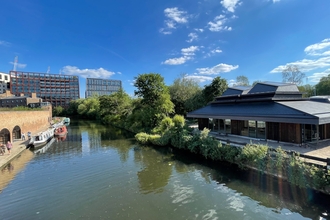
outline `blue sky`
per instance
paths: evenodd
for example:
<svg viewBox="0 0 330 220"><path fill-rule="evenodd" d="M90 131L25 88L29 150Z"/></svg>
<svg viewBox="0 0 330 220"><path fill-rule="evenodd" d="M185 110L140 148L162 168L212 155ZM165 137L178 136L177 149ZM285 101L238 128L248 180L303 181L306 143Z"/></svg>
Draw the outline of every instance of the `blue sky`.
<svg viewBox="0 0 330 220"><path fill-rule="evenodd" d="M234 83L237 76L246 75L251 83L256 80L267 81L282 81L281 71L286 64L295 64L307 75L303 83L316 84L322 76L330 74L330 0L202 0L198 1L186 0L146 0L142 1L130 0L113 1L105 0L94 1L90 0L32 0L10 1L0 2L0 72L8 72L13 69L14 58L18 56L17 70L31 72L46 72L50 67L50 73L59 74L80 75L80 96L84 98L85 78L90 77L122 80L124 89L130 96L134 94L133 78L143 73L160 73L164 78L167 85L172 84L174 79L184 74L199 81L201 86L211 83L212 79L217 76L227 79L230 85Z"/></svg>

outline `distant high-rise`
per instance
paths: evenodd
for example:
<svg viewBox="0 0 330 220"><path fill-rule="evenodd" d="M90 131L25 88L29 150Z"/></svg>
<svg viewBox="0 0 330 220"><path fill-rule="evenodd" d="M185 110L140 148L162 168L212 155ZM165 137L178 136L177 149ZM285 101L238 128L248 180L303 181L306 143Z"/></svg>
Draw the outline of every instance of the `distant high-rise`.
<svg viewBox="0 0 330 220"><path fill-rule="evenodd" d="M92 78L87 78L86 81L86 89L85 98L87 98L93 95L94 94L101 95L108 95L115 92L119 91L122 87L122 82L119 80L102 79Z"/></svg>
<svg viewBox="0 0 330 220"><path fill-rule="evenodd" d="M0 94L2 94L6 92L6 91L9 87L10 78L9 74L4 73L0 72Z"/></svg>
<svg viewBox="0 0 330 220"><path fill-rule="evenodd" d="M45 73L25 72L17 71L10 71L10 87L11 93L17 96L23 94L30 97L32 93L36 93L37 98L42 98L44 102L50 102L53 107L60 106L64 107L68 107L71 100L79 99L79 80L78 76L64 75L53 74Z"/></svg>

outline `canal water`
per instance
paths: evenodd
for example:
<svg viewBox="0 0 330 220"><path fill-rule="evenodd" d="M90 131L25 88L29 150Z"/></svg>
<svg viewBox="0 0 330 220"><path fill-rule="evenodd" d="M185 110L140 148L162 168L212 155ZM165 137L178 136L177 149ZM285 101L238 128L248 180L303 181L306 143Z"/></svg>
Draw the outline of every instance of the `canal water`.
<svg viewBox="0 0 330 220"><path fill-rule="evenodd" d="M55 140L44 148L34 152L27 150L18 158L13 161L0 172L0 219L135 219L201 219L205 220L220 219L327 219L327 214L330 209L330 197L310 190L302 189L293 186L284 181L269 177L256 172L239 170L236 166L224 163L211 163L188 153L166 148L141 147L136 144L132 135L119 129L110 128L94 122L82 121L73 121L68 128L69 132L65 140Z"/></svg>

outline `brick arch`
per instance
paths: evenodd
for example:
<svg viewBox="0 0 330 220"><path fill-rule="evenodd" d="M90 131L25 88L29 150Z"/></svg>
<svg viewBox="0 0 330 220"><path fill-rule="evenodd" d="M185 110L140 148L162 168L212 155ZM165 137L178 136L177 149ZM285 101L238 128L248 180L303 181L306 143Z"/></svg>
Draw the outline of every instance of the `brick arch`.
<svg viewBox="0 0 330 220"><path fill-rule="evenodd" d="M5 144L8 142L6 141L11 141L11 136L10 132L7 128L3 128L0 132L0 144Z"/></svg>
<svg viewBox="0 0 330 220"><path fill-rule="evenodd" d="M21 127L17 125L13 128L12 133L12 138L13 140L17 139L21 139L21 132L22 134Z"/></svg>

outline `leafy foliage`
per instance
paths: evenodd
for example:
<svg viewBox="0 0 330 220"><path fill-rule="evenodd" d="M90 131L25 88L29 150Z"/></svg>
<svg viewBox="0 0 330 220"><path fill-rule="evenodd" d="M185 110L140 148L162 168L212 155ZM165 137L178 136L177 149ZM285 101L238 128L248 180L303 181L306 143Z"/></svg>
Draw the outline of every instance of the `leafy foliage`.
<svg viewBox="0 0 330 220"><path fill-rule="evenodd" d="M316 91L317 95L330 95L330 73L328 76L322 77L318 84L314 87L316 87Z"/></svg>
<svg viewBox="0 0 330 220"><path fill-rule="evenodd" d="M185 76L186 75L182 74L179 78L175 79L173 83L169 88L170 96L172 101L174 105L174 109L176 114L184 115L188 114L186 113L192 110L191 109L187 104L188 100L190 100L197 95L197 94L202 92L202 89L196 81L190 78L185 77Z"/></svg>
<svg viewBox="0 0 330 220"><path fill-rule="evenodd" d="M224 79L222 79L218 76L213 79L211 84L206 86L205 87L203 91L204 99L203 103L205 105L215 99L215 97L221 96L223 93L228 87L227 81Z"/></svg>

